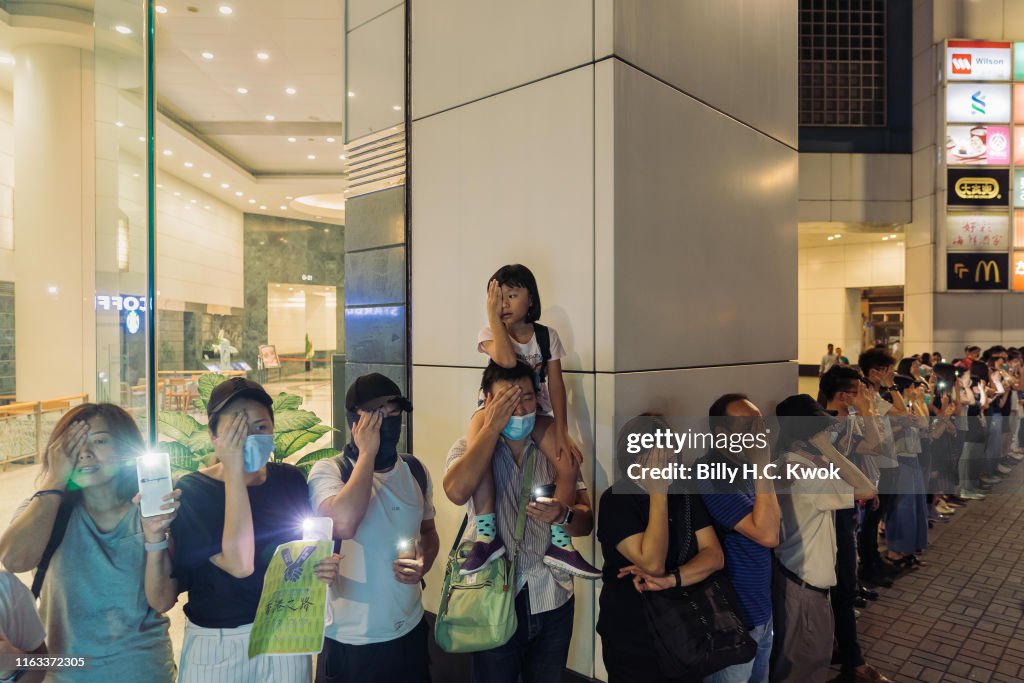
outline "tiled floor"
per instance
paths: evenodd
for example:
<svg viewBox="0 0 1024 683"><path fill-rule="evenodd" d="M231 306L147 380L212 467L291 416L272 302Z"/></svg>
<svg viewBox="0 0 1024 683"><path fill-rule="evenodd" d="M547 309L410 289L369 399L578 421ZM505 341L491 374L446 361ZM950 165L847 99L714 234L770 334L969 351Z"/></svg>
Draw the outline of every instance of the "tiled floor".
<svg viewBox="0 0 1024 683"><path fill-rule="evenodd" d="M986 501L976 501L958 512L949 523L937 523L930 533L930 547L922 556L929 566L897 579L892 589L879 589L880 599L864 609L858 625L865 657L890 678L899 682L980 681L1018 682L1024 680L1024 565L1021 561L1024 549L1024 465L1019 465Z"/></svg>

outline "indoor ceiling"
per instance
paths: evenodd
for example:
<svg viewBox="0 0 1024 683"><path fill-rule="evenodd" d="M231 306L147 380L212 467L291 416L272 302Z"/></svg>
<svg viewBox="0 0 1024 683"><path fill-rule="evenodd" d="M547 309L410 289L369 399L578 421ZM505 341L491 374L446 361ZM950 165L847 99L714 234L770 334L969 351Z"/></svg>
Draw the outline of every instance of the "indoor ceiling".
<svg viewBox="0 0 1024 683"><path fill-rule="evenodd" d="M309 194L334 194L341 201L346 184L342 116L344 101L344 0L158 0L155 51L158 117L157 154L161 168L246 211L295 217L296 210L314 217L316 212L291 200ZM328 222L341 222L341 213L332 212Z"/></svg>
<svg viewBox="0 0 1024 683"><path fill-rule="evenodd" d="M887 243L892 240L901 245L904 240L905 225L897 225L851 222L809 222L798 223L798 244L800 248L850 245L857 244Z"/></svg>

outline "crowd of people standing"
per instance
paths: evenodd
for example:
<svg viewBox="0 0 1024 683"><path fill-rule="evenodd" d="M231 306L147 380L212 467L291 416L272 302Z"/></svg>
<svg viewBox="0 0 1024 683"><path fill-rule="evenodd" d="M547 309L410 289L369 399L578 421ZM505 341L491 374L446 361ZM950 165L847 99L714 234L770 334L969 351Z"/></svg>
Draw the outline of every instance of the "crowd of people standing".
<svg viewBox="0 0 1024 683"><path fill-rule="evenodd" d="M448 503L466 508L471 543L458 571L472 577L514 552L515 629L505 643L472 653L472 679L479 682L561 681L573 634L575 581L602 578L598 632L609 681L888 681L864 658L857 635L857 612L900 578L924 566L929 526L944 522L970 501L979 500L1024 457L1021 414L1022 349L967 347L964 357L948 364L936 353L897 359L884 347L865 350L854 365L831 345L819 368L819 396L793 395L777 403L778 436L771 446L752 439L742 450L711 448L700 459L707 465L788 465L793 472L826 467L838 475L826 481L759 477L702 481L695 492L663 479L626 480L601 493L597 516L580 470L582 452L569 433L561 360L567 354L556 330L541 324L541 295L530 269L517 265L502 267L487 281L486 322L476 346L487 358L477 405L464 407L467 433L450 447L441 481ZM273 461L274 401L255 381L234 377L215 387L206 408L216 458L209 466L178 479L159 516L141 516L133 459L146 449L138 427L125 411L110 404L86 404L70 410L55 427L43 458L38 490L24 502L0 538L0 560L9 572L35 571L34 597L14 576L0 572L0 645L5 652L89 656L89 669L47 672L51 681L430 681L429 624L423 605L422 582L440 553L432 475L421 461L399 451L403 417L413 406L392 380L373 372L350 383L345 402L351 438L341 455L315 463L307 477L295 466ZM279 544L301 538L301 521L315 515L329 518L341 549L314 567L317 578L329 586L325 637L318 655L248 656L248 644L270 558ZM650 609L654 594L693 591L714 582L741 625L745 645L718 669L669 674ZM739 386L707 408L710 432L727 437L767 433L764 415ZM653 405L621 429L613 458L618 473L634 462L658 470L679 458L668 448L627 449L628 436L672 427ZM179 658L172 653L166 613L184 594L187 622ZM572 539L596 532L604 563L595 568L575 549ZM0 671L0 681L40 679L43 672Z"/></svg>

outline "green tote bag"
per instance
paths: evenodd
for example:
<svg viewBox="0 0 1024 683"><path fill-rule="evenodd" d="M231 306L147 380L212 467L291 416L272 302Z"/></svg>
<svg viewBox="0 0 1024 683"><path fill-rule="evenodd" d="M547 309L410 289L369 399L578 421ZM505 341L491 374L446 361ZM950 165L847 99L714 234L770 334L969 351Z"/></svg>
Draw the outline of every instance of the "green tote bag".
<svg viewBox="0 0 1024 683"><path fill-rule="evenodd" d="M435 624L435 640L441 649L450 653L469 653L492 649L508 642L517 628L515 605L515 555L524 534L526 519L526 506L533 477L535 451L531 444L527 455L516 523L512 556L501 556L480 571L464 577L458 573L472 545L472 541L462 540L468 521L468 514L464 519L448 559L442 593L442 597Z"/></svg>

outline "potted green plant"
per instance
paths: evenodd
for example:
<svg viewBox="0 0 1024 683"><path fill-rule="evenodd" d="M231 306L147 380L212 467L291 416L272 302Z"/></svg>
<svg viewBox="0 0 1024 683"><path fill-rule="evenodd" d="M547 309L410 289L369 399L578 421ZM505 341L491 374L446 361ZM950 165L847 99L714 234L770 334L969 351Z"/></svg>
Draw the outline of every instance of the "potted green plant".
<svg viewBox="0 0 1024 683"><path fill-rule="evenodd" d="M214 450L207 426L188 413L181 411L160 411L158 418L158 432L165 440L160 442L159 449L170 454L173 469L179 474L194 471L211 463ZM301 409L302 397L282 391L274 400L272 407L275 429L274 434L275 448L271 459L277 463L295 455L298 451L336 429L322 423L321 419L310 411ZM203 374L199 379L198 390L199 398L194 401L194 407L204 414L213 388L227 379L222 374ZM323 448L303 455L295 464L307 473L316 461L338 455L340 450L332 448Z"/></svg>

